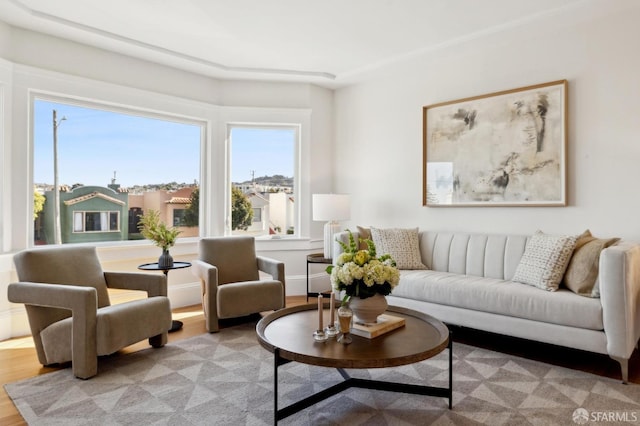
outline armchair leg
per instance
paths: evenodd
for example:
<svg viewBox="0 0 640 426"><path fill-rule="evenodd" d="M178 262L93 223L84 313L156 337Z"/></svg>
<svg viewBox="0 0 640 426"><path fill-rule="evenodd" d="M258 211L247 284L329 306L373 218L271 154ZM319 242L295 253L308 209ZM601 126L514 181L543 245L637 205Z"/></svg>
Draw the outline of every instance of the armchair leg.
<svg viewBox="0 0 640 426"><path fill-rule="evenodd" d="M213 319L211 320L207 319L206 322L206 327L208 332L211 333L215 333L219 332L219 325L217 319Z"/></svg>
<svg viewBox="0 0 640 426"><path fill-rule="evenodd" d="M97 365L98 364L97 353L94 357L88 356L83 359L79 359L78 360L76 356L72 361L72 368L74 376L81 379L88 379L96 375L98 370Z"/></svg>
<svg viewBox="0 0 640 426"><path fill-rule="evenodd" d="M89 304L85 316L72 314L72 369L75 376L81 379L88 379L96 375L98 371L96 328L96 318L95 313L98 308ZM94 295L93 304L97 303ZM88 316L87 312L93 314Z"/></svg>
<svg viewBox="0 0 640 426"><path fill-rule="evenodd" d="M165 346L168 341L168 332L164 332L164 333L154 336L153 336L148 339L151 346L155 348L159 348Z"/></svg>

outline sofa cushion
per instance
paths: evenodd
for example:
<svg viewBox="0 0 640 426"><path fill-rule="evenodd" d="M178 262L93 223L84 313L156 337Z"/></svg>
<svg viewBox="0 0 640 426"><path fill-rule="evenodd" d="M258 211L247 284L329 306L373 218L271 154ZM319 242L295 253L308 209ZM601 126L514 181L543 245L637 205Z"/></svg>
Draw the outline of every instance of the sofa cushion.
<svg viewBox="0 0 640 426"><path fill-rule="evenodd" d="M566 287L575 293L583 296L592 297L599 297L599 293L595 285L598 277L600 253L604 249L614 244L620 240L619 238L600 239L595 237L587 229L578 239L572 256L564 276L563 283Z"/></svg>
<svg viewBox="0 0 640 426"><path fill-rule="evenodd" d="M550 235L537 231L527 243L524 253L517 267L512 280L526 284L532 285L538 288L550 291L557 291L564 274L575 246L577 238L576 236L562 236Z"/></svg>
<svg viewBox="0 0 640 426"><path fill-rule="evenodd" d="M393 290L393 296L407 298L463 308L550 323L596 330L603 330L602 307L599 299L578 297L572 292L566 289L561 289L555 292L543 292L531 286L515 282L491 278L454 274L453 273L425 270L423 271L401 271L400 284Z"/></svg>
<svg viewBox="0 0 640 426"><path fill-rule="evenodd" d="M404 229L397 228L389 229L381 229L372 227L371 230L372 239L376 247L376 251L378 255L389 254L396 262L398 269L413 270L428 269L422 262L419 245L418 228Z"/></svg>

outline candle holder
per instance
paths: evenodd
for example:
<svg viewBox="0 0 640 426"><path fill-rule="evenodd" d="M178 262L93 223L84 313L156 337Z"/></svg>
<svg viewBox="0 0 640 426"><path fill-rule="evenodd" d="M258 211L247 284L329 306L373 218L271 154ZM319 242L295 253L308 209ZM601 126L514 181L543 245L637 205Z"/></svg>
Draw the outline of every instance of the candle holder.
<svg viewBox="0 0 640 426"><path fill-rule="evenodd" d="M330 320L328 324L324 329L325 334L330 338L336 337L339 333L339 332L335 324L335 298L332 292L331 294L330 305Z"/></svg>
<svg viewBox="0 0 640 426"><path fill-rule="evenodd" d="M325 327L324 332L327 336L328 338L332 338L336 337L339 333L337 329L334 324L330 324Z"/></svg>
<svg viewBox="0 0 640 426"><path fill-rule="evenodd" d="M322 342L326 341L329 338L327 334L321 329L314 331L313 336L315 341Z"/></svg>
<svg viewBox="0 0 640 426"><path fill-rule="evenodd" d="M328 338L324 331L323 322L323 297L320 293L318 296L318 328L313 334L314 340L320 342L325 342Z"/></svg>

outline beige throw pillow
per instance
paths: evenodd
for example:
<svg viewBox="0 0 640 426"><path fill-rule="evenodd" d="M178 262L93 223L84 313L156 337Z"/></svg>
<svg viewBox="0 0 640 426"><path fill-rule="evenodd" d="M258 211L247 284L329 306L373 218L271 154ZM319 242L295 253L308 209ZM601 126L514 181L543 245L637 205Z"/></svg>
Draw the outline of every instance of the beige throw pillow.
<svg viewBox="0 0 640 426"><path fill-rule="evenodd" d="M369 239L371 240L372 238L370 229L365 227L357 226L357 230L359 235L359 239L365 240ZM363 241L358 241L360 251L361 250L365 250L368 249L368 245Z"/></svg>
<svg viewBox="0 0 640 426"><path fill-rule="evenodd" d="M564 276L563 284L569 289L577 294L588 297L599 297L599 292L596 286L599 270L599 262L601 251L606 248L618 242L619 238L600 239L595 237L587 230L578 239L572 256Z"/></svg>
<svg viewBox="0 0 640 426"><path fill-rule="evenodd" d="M419 243L418 228L406 229L401 229L397 228L391 229L380 229L371 227L371 231L372 239L376 247L376 251L378 256L389 254L396 262L398 269L412 270L423 269L428 269L422 262L419 247Z"/></svg>
<svg viewBox="0 0 640 426"><path fill-rule="evenodd" d="M537 287L549 291L557 291L564 274L575 246L577 238L576 236L557 236L545 234L538 230L530 239L525 247L525 251L516 269L514 276L512 280Z"/></svg>

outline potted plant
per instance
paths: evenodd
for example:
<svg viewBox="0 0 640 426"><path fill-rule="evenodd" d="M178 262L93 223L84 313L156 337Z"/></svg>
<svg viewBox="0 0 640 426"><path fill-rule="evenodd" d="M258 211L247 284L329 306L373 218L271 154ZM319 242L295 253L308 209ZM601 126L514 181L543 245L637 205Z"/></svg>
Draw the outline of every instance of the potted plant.
<svg viewBox="0 0 640 426"><path fill-rule="evenodd" d="M162 254L158 260L159 267L173 267L173 259L169 253L169 249L175 244L177 236L182 232L174 227L167 227L165 223L160 220L159 212L155 210L150 210L140 217L138 224L138 228L144 238L151 240L154 244L162 249Z"/></svg>

